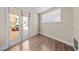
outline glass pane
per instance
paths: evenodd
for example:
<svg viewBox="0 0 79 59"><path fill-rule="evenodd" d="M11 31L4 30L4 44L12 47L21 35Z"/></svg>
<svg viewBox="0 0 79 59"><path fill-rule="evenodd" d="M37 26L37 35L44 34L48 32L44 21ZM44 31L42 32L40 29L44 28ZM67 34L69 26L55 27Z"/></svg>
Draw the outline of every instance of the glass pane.
<svg viewBox="0 0 79 59"><path fill-rule="evenodd" d="M25 40L28 36L28 16L23 16L23 37Z"/></svg>
<svg viewBox="0 0 79 59"><path fill-rule="evenodd" d="M9 14L10 20L10 40L16 40L19 36L19 16L14 14Z"/></svg>

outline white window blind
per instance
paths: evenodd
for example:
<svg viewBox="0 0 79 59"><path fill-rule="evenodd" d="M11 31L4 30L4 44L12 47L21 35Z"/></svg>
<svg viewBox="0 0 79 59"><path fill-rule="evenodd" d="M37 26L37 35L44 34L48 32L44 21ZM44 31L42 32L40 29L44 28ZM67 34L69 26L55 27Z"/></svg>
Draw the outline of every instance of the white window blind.
<svg viewBox="0 0 79 59"><path fill-rule="evenodd" d="M57 22L61 22L61 9L57 9L55 10L54 10L48 13L42 15L42 23L46 23Z"/></svg>

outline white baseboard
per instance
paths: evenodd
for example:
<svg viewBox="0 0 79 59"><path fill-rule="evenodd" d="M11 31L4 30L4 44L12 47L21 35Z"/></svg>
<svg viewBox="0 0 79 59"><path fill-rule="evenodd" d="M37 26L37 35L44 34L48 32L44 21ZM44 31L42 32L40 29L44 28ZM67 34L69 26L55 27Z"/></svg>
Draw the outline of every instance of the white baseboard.
<svg viewBox="0 0 79 59"><path fill-rule="evenodd" d="M39 32L31 35L29 36L32 37L38 34L39 34Z"/></svg>
<svg viewBox="0 0 79 59"><path fill-rule="evenodd" d="M74 49L73 45L74 44L67 41L61 40L60 38L54 37L44 33L39 33L46 36L57 40L64 43L69 45L73 47Z"/></svg>

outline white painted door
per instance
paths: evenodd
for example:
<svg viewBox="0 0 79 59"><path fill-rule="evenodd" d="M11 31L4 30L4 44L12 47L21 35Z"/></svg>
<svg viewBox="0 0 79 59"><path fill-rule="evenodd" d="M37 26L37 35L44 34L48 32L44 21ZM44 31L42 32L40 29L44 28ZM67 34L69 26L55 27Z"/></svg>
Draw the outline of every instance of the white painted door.
<svg viewBox="0 0 79 59"><path fill-rule="evenodd" d="M21 42L21 18L22 20L21 15L21 10L16 8L9 8L8 10L9 14L8 12L9 20L8 19L9 23L9 39L10 37L9 42L9 46L15 45L16 44L20 42Z"/></svg>

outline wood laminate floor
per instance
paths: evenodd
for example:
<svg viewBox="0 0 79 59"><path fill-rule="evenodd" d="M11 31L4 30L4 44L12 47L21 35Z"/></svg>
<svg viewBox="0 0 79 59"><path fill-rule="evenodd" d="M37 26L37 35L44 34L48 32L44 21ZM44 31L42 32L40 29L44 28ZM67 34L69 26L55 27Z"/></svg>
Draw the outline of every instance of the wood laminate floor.
<svg viewBox="0 0 79 59"><path fill-rule="evenodd" d="M39 34L35 36L30 38L30 39L27 40L23 42L12 47L6 50L9 51L74 51L73 47L70 46L64 43L60 42L56 40L45 36L40 34Z"/></svg>

